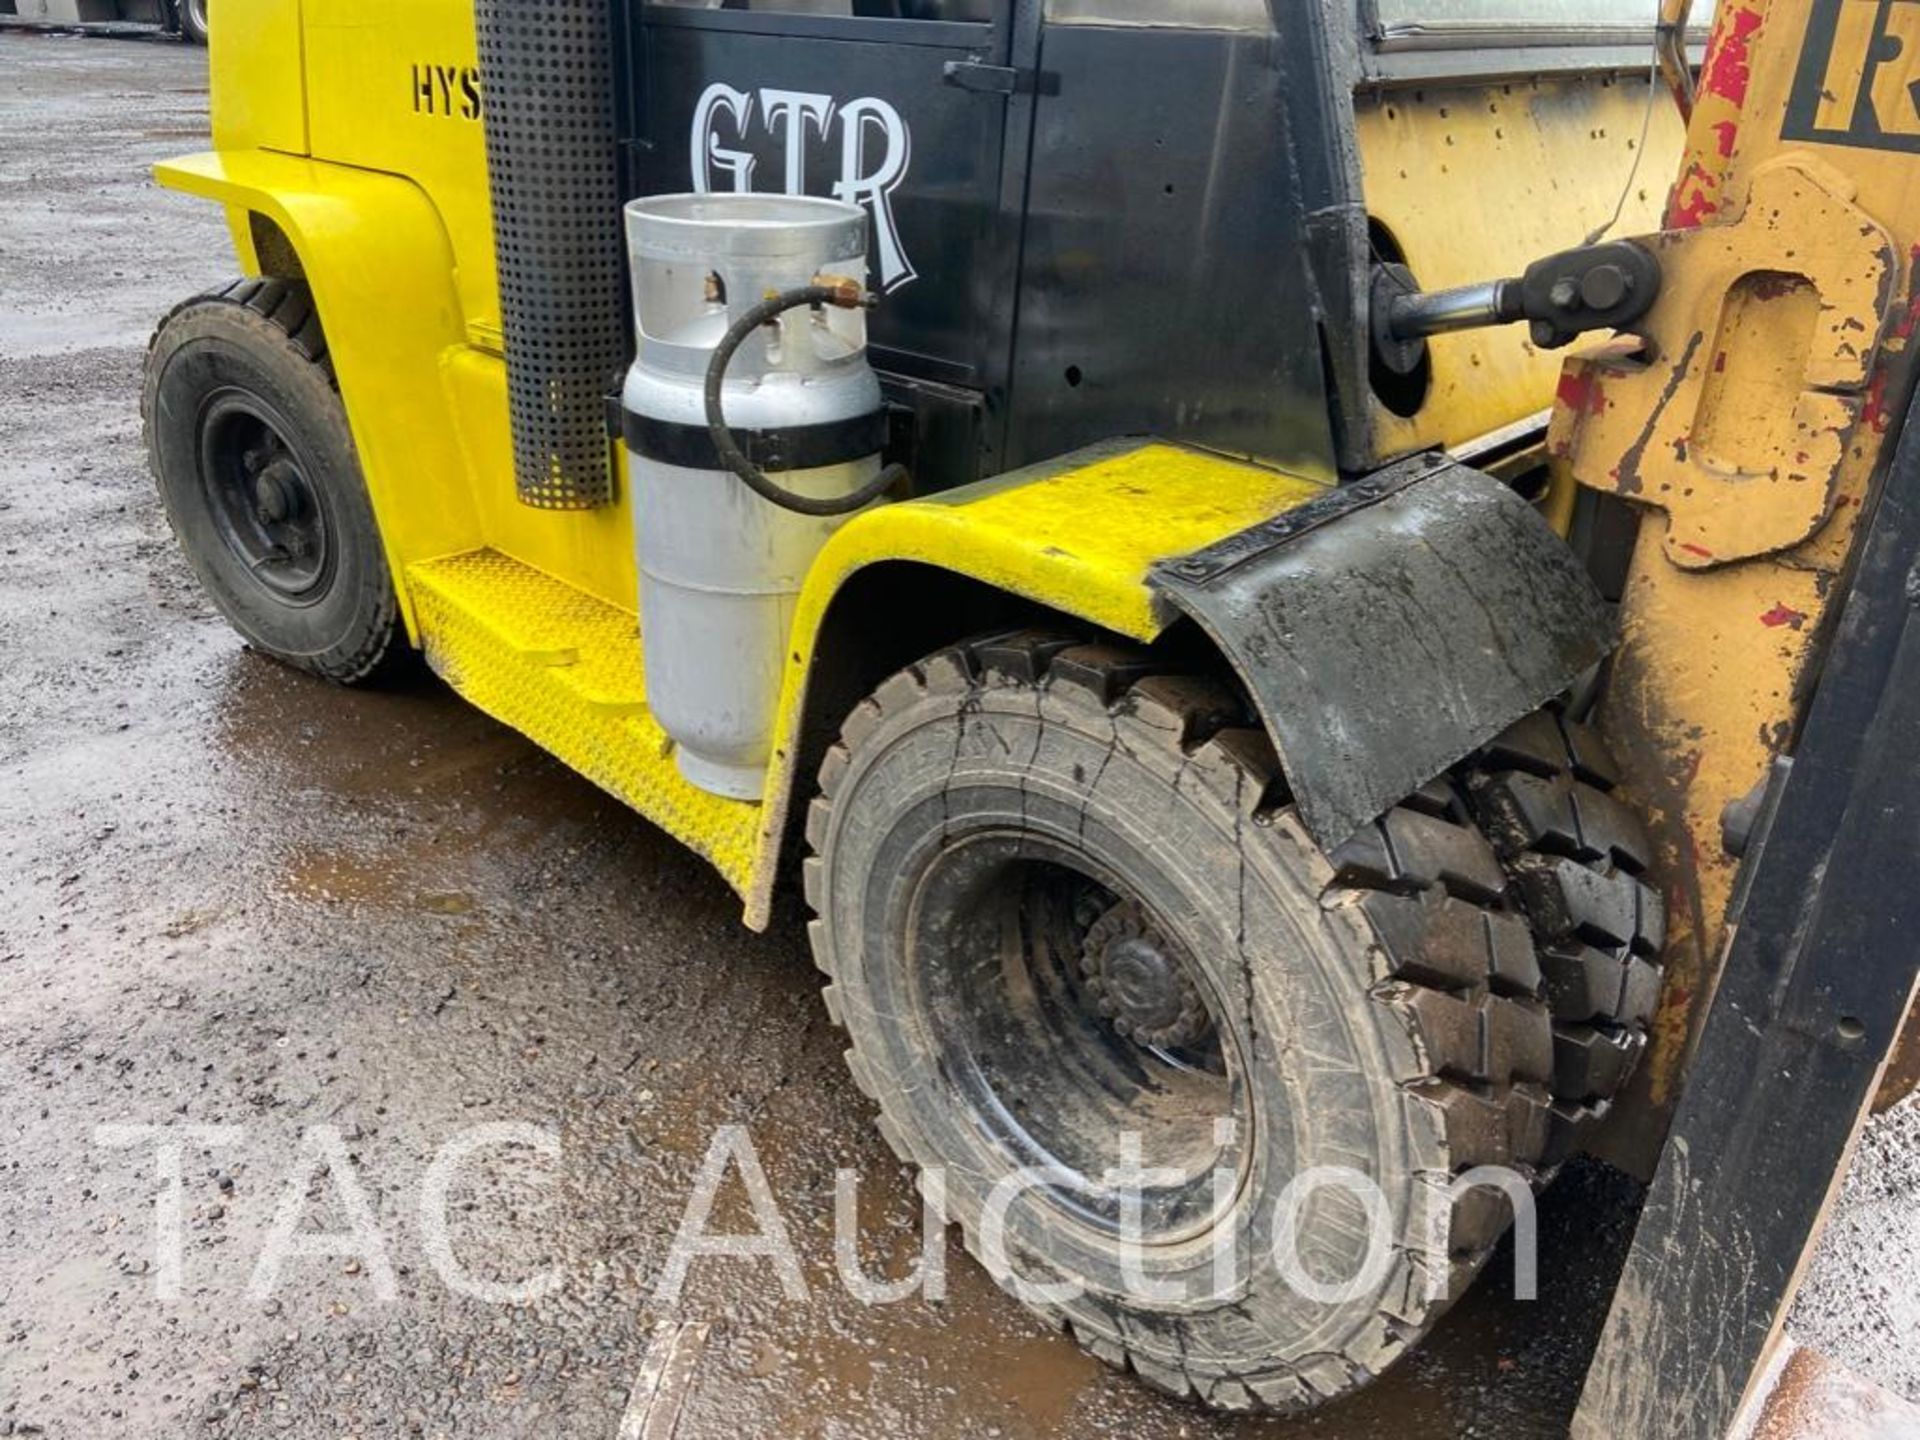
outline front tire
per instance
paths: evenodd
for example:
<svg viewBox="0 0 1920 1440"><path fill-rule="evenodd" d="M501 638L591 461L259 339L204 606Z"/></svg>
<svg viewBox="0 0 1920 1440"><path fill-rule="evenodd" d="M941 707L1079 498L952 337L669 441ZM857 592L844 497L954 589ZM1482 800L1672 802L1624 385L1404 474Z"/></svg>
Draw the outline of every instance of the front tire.
<svg viewBox="0 0 1920 1440"><path fill-rule="evenodd" d="M208 26L207 13L209 0L179 0L177 11L182 37L191 43L202 46L208 45Z"/></svg>
<svg viewBox="0 0 1920 1440"><path fill-rule="evenodd" d="M881 1131L901 1158L942 1172L948 1211L1000 1284L1097 1355L1167 1391L1226 1409L1304 1410L1363 1385L1420 1339L1479 1267L1507 1223L1506 1201L1478 1189L1453 1205L1445 1248L1434 1247L1433 1209L1462 1170L1494 1163L1531 1182L1558 1162L1584 1112L1556 1104L1554 1023L1525 916L1508 901L1508 875L1451 781L1432 783L1331 857L1312 844L1289 802L1270 743L1235 693L1204 679L1161 674L1137 651L1024 634L946 651L895 676L855 710L823 764L805 871L815 953L856 1083L879 1106ZM1303 1295L1270 1258L1288 1181L1326 1165L1366 1175L1385 1202L1385 1260L1370 1267L1365 1204L1342 1188L1314 1189L1296 1209L1294 1257L1315 1293ZM1003 1253L995 1256L989 1200L1025 1168L1035 1180L1005 1209ZM1150 1186L1114 1184L1121 1163L1157 1173ZM1237 1269L1224 1294L1210 1266L1229 1251ZM1039 1297L1034 1285L1062 1282L1079 1293Z"/></svg>
<svg viewBox="0 0 1920 1440"><path fill-rule="evenodd" d="M148 351L142 407L150 463L170 522L202 586L227 619L254 647L292 666L347 685L383 676L407 654L395 592L312 297L304 285L280 279L247 279L187 301L162 320Z"/></svg>

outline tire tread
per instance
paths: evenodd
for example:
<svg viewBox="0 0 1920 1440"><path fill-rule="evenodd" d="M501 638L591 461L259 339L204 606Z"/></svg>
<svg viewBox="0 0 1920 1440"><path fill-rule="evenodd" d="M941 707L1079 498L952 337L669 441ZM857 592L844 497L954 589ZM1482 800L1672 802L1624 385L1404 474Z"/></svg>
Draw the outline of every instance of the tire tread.
<svg viewBox="0 0 1920 1440"><path fill-rule="evenodd" d="M1460 768L1466 791L1511 880L1511 894L1535 934L1552 1026L1553 1135L1547 1150L1548 1164L1557 1165L1601 1122L1646 1047L1663 975L1658 961L1665 934L1664 900L1648 880L1654 857L1645 827L1617 792L1620 770L1595 730L1550 707L1530 715L1488 744Z"/></svg>

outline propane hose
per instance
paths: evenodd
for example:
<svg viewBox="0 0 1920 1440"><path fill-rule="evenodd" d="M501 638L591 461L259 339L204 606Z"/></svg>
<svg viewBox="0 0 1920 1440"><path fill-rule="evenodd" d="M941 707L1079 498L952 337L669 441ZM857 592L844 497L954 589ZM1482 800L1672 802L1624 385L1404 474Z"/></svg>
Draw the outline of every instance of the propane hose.
<svg viewBox="0 0 1920 1440"><path fill-rule="evenodd" d="M801 495L776 483L741 449L724 417L722 396L727 370L739 348L752 333L789 310L805 305L831 305L842 308L870 307L874 302L855 281L848 280L833 284L818 282L774 293L747 310L728 329L712 354L705 376L704 405L709 432L721 463L760 497L777 506L806 516L829 517L849 514L871 503L906 475L905 467L896 463L884 466L878 475L857 490L843 497L817 498Z"/></svg>

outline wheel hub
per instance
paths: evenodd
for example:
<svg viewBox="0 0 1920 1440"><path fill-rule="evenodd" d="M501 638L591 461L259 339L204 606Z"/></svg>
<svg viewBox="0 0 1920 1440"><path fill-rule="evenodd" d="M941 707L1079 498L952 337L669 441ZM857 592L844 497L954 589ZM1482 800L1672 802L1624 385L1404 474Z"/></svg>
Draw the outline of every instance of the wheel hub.
<svg viewBox="0 0 1920 1440"><path fill-rule="evenodd" d="M257 512L263 522L270 524L283 523L292 517L297 507L297 489L299 478L292 465L284 460L276 460L263 468L256 477L256 498Z"/></svg>
<svg viewBox="0 0 1920 1440"><path fill-rule="evenodd" d="M1081 968L1096 1009L1123 1035L1141 1044L1163 1049L1190 1046L1205 1038L1211 1026L1203 1000L1192 980L1185 956L1133 903L1124 901L1109 908L1090 928L1081 951Z"/></svg>
<svg viewBox="0 0 1920 1440"><path fill-rule="evenodd" d="M1161 1244L1183 1243L1207 1232L1234 1202L1221 1185L1222 1172L1244 1179L1250 1156L1242 1055L1205 970L1150 923L1144 902L1127 903L1109 871L1044 833L987 822L938 847L917 879L890 896L888 933L896 936L906 973L875 996L871 1020L944 1081L936 1088L912 1081L902 1103L948 1110L956 1130L990 1145L1002 1162L1032 1170L1038 1202L1103 1235ZM969 1157L970 1184L986 1173Z"/></svg>
<svg viewBox="0 0 1920 1440"><path fill-rule="evenodd" d="M247 392L231 388L213 396L200 418L200 475L208 510L221 539L250 576L278 602L305 605L325 595L334 565L326 507L268 408Z"/></svg>

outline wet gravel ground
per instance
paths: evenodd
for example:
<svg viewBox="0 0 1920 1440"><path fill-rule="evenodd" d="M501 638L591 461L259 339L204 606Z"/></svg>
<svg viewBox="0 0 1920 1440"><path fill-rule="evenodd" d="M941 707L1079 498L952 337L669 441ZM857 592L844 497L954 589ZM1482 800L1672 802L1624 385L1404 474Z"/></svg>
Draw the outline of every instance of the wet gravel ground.
<svg viewBox="0 0 1920 1440"><path fill-rule="evenodd" d="M766 936L748 934L723 883L666 837L430 682L382 695L335 691L248 654L194 590L146 479L136 411L141 350L157 316L233 268L219 213L151 185L150 161L205 144L205 58L176 44L0 32L0 714L0 1435L616 1437L663 1321L700 1321L678 1435L1526 1436L1560 1434L1630 1230L1636 1187L1600 1166L1574 1166L1542 1203L1542 1301L1521 1305L1482 1284L1427 1347L1371 1391L1310 1421L1233 1424L1147 1394L1043 1331L949 1245L947 1298L865 1307L834 1281L834 1173L858 1172L858 1251L870 1270L903 1273L917 1255L917 1199L842 1069L791 902ZM1883 1245L1911 1257L1920 1241L1914 1110L1873 1129L1802 1310L1809 1338L1919 1399L1911 1272L1888 1268ZM673 1308L653 1293L707 1147L721 1125L745 1126L800 1258L804 1297L786 1297L765 1261L701 1260ZM444 1190L448 1252L429 1248L421 1201L444 1147L484 1125L534 1127L555 1149L480 1148ZM166 1126L179 1140L181 1246L175 1264L155 1245L155 1197L168 1191L152 1138L115 1149L111 1126ZM504 1303L457 1292L442 1276L507 1285L551 1273L558 1288ZM749 1200L736 1174L719 1193L712 1229L748 1230ZM259 1263L280 1222L302 1237L275 1280ZM377 1245L317 1254L357 1225Z"/></svg>

